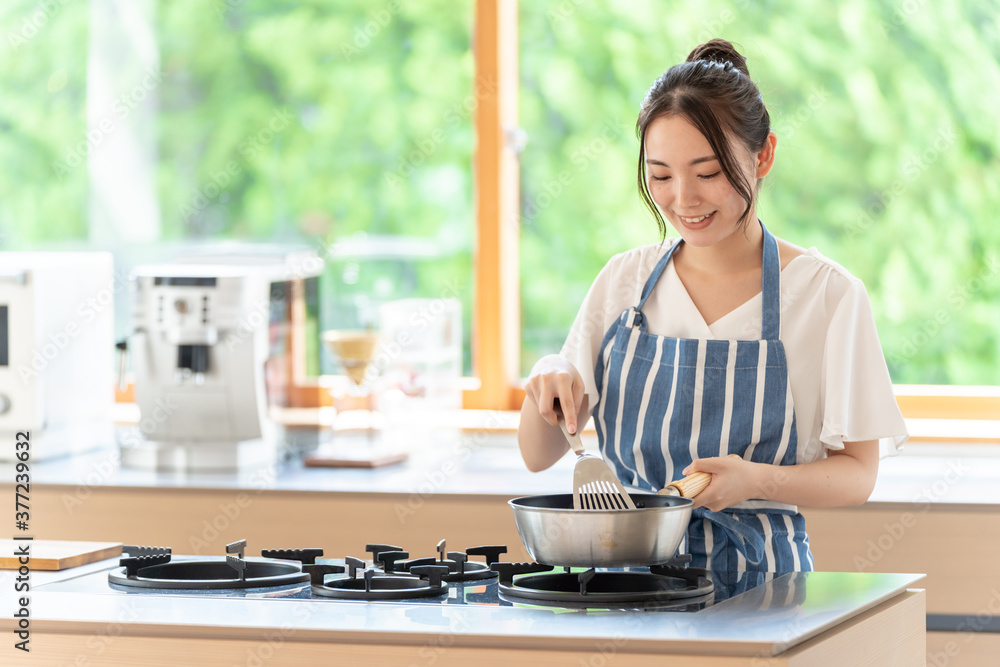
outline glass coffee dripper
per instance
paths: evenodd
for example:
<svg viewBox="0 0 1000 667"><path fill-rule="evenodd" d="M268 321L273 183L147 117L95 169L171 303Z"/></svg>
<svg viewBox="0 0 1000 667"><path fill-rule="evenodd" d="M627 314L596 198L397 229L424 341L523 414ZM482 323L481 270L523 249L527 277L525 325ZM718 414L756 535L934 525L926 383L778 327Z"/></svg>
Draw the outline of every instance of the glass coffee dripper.
<svg viewBox="0 0 1000 667"><path fill-rule="evenodd" d="M357 330L351 329L325 331L322 335L323 343L340 364L350 381L350 388L346 396L340 397L338 414L347 419L349 424L358 429L366 431L371 440L377 421L372 400L371 384L377 372L372 363L378 348L379 332L374 329ZM336 403L338 398L334 389L334 398Z"/></svg>

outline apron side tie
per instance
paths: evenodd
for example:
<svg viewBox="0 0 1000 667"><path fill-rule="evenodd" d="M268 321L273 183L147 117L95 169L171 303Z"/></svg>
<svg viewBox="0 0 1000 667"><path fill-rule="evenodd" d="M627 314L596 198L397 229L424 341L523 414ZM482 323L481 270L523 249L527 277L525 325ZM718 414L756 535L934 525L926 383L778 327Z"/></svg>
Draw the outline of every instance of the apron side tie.
<svg viewBox="0 0 1000 667"><path fill-rule="evenodd" d="M712 511L704 507L699 507L692 510L692 517L705 520L722 529L738 551L744 556L749 563L759 564L763 556L765 545L764 536L759 532L742 523L736 516L730 513Z"/></svg>

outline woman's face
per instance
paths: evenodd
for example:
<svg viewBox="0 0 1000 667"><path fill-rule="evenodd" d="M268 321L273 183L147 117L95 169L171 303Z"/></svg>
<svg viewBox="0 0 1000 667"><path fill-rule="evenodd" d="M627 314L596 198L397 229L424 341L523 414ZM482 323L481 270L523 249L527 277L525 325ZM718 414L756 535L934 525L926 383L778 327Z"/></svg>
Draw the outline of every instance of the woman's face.
<svg viewBox="0 0 1000 667"><path fill-rule="evenodd" d="M649 192L665 218L685 241L693 246L708 247L727 239L737 232L746 203L731 185L721 170L720 162L703 134L682 116L663 116L654 120L647 128L645 139L645 159ZM740 167L751 184L757 179L755 160L739 146L732 153L739 159Z"/></svg>

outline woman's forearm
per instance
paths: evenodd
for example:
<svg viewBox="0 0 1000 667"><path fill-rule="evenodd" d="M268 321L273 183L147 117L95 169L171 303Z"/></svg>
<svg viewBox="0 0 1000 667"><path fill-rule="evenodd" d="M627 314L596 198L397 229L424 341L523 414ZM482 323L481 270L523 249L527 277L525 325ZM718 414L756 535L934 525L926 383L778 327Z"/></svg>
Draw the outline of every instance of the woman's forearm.
<svg viewBox="0 0 1000 667"><path fill-rule="evenodd" d="M792 466L779 466L760 464L755 466L757 479L755 485L760 492L752 497L808 507L827 508L864 504L870 496L874 486L878 468L878 441L845 443L845 450L832 451L828 457L811 463Z"/></svg>
<svg viewBox="0 0 1000 667"><path fill-rule="evenodd" d="M518 433L518 442L520 451L527 468L534 473L549 468L567 452L569 445L561 429L546 422L531 396L527 395L521 411ZM581 431L589 420L588 399L584 396L577 417L577 431Z"/></svg>
<svg viewBox="0 0 1000 667"><path fill-rule="evenodd" d="M701 494L695 497L695 506L704 506L716 511L727 508L749 499L761 499L808 507L826 508L863 504L873 491L878 468L878 441L869 441L845 443L842 451L831 451L827 458L805 464L786 466L758 463L727 457L715 457L696 460L684 470L685 476L698 471L712 473L713 479Z"/></svg>
<svg viewBox="0 0 1000 667"><path fill-rule="evenodd" d="M588 400L581 375L568 360L557 354L542 357L534 367L525 386L526 397L522 407L518 432L518 444L527 468L533 472L547 469L566 453L569 446L557 421L563 410L569 432L579 432L588 420Z"/></svg>
<svg viewBox="0 0 1000 667"><path fill-rule="evenodd" d="M541 417L538 407L530 396L527 396L522 406L518 431L518 441L520 452L527 468L534 473L549 468L564 455L569 448L568 442L559 427L550 425Z"/></svg>

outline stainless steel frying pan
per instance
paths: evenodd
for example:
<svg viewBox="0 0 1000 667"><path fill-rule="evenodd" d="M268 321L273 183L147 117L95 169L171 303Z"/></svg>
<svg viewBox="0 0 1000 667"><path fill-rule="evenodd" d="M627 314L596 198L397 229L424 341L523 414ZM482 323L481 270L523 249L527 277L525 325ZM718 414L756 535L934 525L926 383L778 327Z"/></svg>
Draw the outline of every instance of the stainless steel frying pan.
<svg viewBox="0 0 1000 667"><path fill-rule="evenodd" d="M615 510L573 510L573 494L561 494L521 497L509 501L520 537L532 558L537 562L557 566L608 567L644 566L666 562L673 556L686 531L691 515L693 499L646 493L631 493L631 497L637 509Z"/></svg>
<svg viewBox="0 0 1000 667"><path fill-rule="evenodd" d="M658 493L629 493L637 509L605 510L573 510L573 494L560 494L521 497L509 501L520 537L532 558L537 562L557 566L604 567L645 566L667 562L674 555L688 527L693 507L693 499L711 482L711 474L698 472L673 482Z"/></svg>

